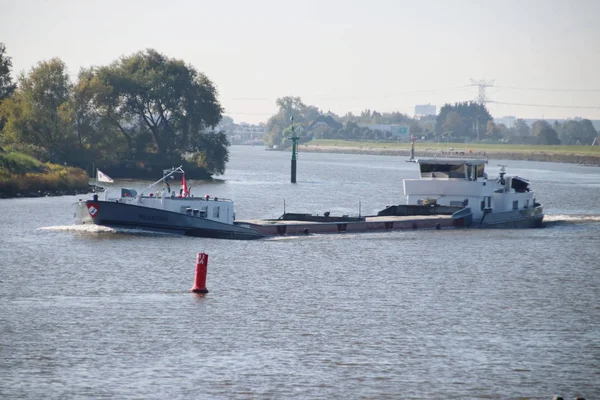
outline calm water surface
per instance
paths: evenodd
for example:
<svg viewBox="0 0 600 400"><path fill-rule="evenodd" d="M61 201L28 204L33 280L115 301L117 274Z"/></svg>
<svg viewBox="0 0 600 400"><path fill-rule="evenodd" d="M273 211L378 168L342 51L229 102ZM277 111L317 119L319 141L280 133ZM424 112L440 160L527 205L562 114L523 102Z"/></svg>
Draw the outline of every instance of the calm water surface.
<svg viewBox="0 0 600 400"><path fill-rule="evenodd" d="M259 398L472 399L550 399L554 396L600 398L600 168L563 164L490 160L488 174L495 177L501 164L507 164L508 173L529 178L548 214L546 228L535 230L472 230L403 232L282 238L246 242L193 238L72 225L72 205L77 196L0 200L0 398L133 398L180 399L197 398L234 399ZM277 217L285 211L342 214L369 214L402 200L402 179L416 176L415 166L401 157L300 153L297 185L289 184L290 154L234 145L226 174L216 183L191 182L193 194L235 198L237 218ZM204 298L188 293L193 283L196 252L210 254L207 285L210 293ZM144 188L148 182L116 182L120 185Z"/></svg>

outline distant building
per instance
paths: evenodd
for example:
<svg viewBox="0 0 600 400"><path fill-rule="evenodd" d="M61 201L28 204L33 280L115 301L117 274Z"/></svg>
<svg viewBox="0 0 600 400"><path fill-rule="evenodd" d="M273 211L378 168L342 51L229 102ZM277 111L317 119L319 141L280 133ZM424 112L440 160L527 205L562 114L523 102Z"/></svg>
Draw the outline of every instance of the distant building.
<svg viewBox="0 0 600 400"><path fill-rule="evenodd" d="M261 143L266 133L266 129L264 125L253 125L245 123L239 124L233 124L224 129L226 134L228 138L232 144L254 144Z"/></svg>
<svg viewBox="0 0 600 400"><path fill-rule="evenodd" d="M437 107L434 105L428 104L426 105L416 105L415 108L415 117L418 117L433 116L437 115Z"/></svg>

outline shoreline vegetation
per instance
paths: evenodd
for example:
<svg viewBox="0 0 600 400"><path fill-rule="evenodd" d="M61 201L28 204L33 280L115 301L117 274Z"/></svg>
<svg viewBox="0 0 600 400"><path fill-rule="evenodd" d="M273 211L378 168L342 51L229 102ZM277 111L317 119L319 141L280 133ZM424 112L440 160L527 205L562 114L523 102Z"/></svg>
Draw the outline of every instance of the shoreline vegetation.
<svg viewBox="0 0 600 400"><path fill-rule="evenodd" d="M88 174L80 168L65 166L49 163L43 163L30 156L21 153L0 151L0 198L40 197L84 194L92 192L94 187L89 184Z"/></svg>
<svg viewBox="0 0 600 400"><path fill-rule="evenodd" d="M499 160L514 160L568 163L596 166L600 166L600 146L556 146L534 145L484 144L444 143L439 146L433 142L416 142L415 147L415 158L424 157L443 156L449 154L471 156L486 156L490 159ZM410 143L378 142L361 142L338 140L329 140L317 139L298 146L300 151L310 152L385 155L410 157L411 149Z"/></svg>

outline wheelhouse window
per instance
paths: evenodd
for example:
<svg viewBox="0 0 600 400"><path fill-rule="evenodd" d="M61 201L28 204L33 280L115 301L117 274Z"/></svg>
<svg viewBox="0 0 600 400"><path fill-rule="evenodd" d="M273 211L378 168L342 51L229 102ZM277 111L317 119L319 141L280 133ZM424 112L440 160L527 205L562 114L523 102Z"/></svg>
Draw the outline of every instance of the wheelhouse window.
<svg viewBox="0 0 600 400"><path fill-rule="evenodd" d="M480 165L473 166L476 168L476 174L477 178L483 178L484 176L485 165L484 164L480 164Z"/></svg>
<svg viewBox="0 0 600 400"><path fill-rule="evenodd" d="M444 164L420 164L421 177L426 178L430 177L437 178L458 178L465 179L465 165L461 164L460 165Z"/></svg>
<svg viewBox="0 0 600 400"><path fill-rule="evenodd" d="M482 178L484 175L484 165L476 165L466 164L467 172L467 179L470 180L477 180L478 178Z"/></svg>
<svg viewBox="0 0 600 400"><path fill-rule="evenodd" d="M530 190L528 186L529 182L521 178L517 177L513 177L511 181L511 188L513 189L518 193L529 192Z"/></svg>
<svg viewBox="0 0 600 400"><path fill-rule="evenodd" d="M516 201L513 201L513 210L517 210L518 208L518 200L514 200Z"/></svg>

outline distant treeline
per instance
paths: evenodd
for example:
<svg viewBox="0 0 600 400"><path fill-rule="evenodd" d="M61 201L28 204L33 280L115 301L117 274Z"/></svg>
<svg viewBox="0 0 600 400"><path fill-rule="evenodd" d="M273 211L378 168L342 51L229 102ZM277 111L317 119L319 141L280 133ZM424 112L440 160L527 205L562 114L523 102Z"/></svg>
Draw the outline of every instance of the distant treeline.
<svg viewBox="0 0 600 400"><path fill-rule="evenodd" d="M302 143L314 139L330 139L367 141L382 140L398 140L391 132L374 128L378 125L404 125L409 128L410 135L427 140L438 140L456 142L466 142L558 145L592 145L598 134L590 120L570 120L560 123L551 124L542 120L534 122L531 127L522 119L517 119L512 127L494 123L491 115L485 106L474 102L462 102L444 105L437 116L428 116L416 119L398 112L382 113L366 109L357 116L350 112L341 117L331 112L323 113L317 107L304 104L299 97L284 97L277 100L278 112L268 120L266 125L267 133L265 139L266 145L285 145L292 132L292 123L294 128L294 134L300 136ZM315 121L322 121L318 129L311 129Z"/></svg>

